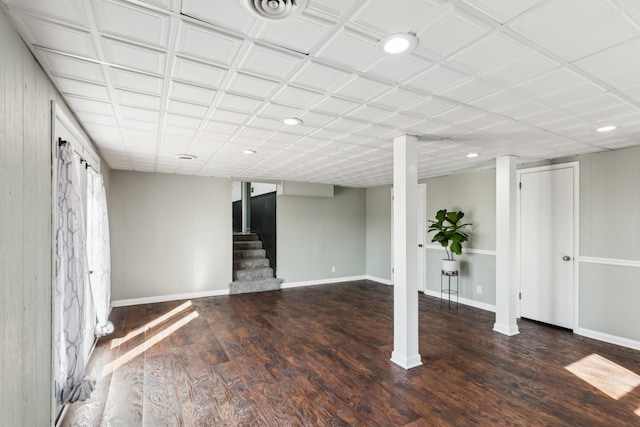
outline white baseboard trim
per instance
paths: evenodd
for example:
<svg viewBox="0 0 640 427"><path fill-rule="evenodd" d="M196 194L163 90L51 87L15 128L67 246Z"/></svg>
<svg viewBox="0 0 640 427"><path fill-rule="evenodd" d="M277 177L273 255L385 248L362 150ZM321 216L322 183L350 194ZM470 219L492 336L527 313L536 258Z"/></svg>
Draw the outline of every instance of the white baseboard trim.
<svg viewBox="0 0 640 427"><path fill-rule="evenodd" d="M376 276L366 275L365 277L367 281L368 280L376 282L382 284L393 286L393 282L390 280L377 277Z"/></svg>
<svg viewBox="0 0 640 427"><path fill-rule="evenodd" d="M119 300L115 300L111 302L111 307L119 307L137 305L172 301L190 299L201 298L214 296L229 295L229 289L223 289L221 290L217 290L180 294L165 295L159 296L147 297Z"/></svg>
<svg viewBox="0 0 640 427"><path fill-rule="evenodd" d="M229 295L229 289L191 293L166 295L119 300L113 300L110 307L119 307L146 304L171 301L200 298L215 296ZM306 281L296 282L286 282L281 285L281 289L309 286L363 280L370 280L389 285L392 285L391 281L366 275L353 276Z"/></svg>
<svg viewBox="0 0 640 427"><path fill-rule="evenodd" d="M392 356L390 360L394 363L398 365L406 370L422 365L421 357L419 353L414 354L409 356L401 354L394 350L392 353Z"/></svg>
<svg viewBox="0 0 640 427"><path fill-rule="evenodd" d="M459 298L459 303L461 304L470 306L491 312L495 312L495 305L485 303L464 298ZM441 294L439 291L427 290L423 294L441 299ZM442 299L447 300L446 295L443 295ZM452 296L452 302L456 301L455 300L455 296Z"/></svg>
<svg viewBox="0 0 640 427"><path fill-rule="evenodd" d="M322 279L306 281L296 282L286 282L282 283L281 288L282 289L301 287L319 285L325 284L329 284L362 280L366 280L367 276L362 275L360 276L353 276L333 278Z"/></svg>
<svg viewBox="0 0 640 427"><path fill-rule="evenodd" d="M579 335L598 340L626 347L637 350L640 350L640 341L637 341L625 338L604 333L583 328L578 328L576 332Z"/></svg>
<svg viewBox="0 0 640 427"><path fill-rule="evenodd" d="M512 326L495 323L494 324L493 331L500 333L507 336L514 336L519 334L519 329L517 325L512 325Z"/></svg>

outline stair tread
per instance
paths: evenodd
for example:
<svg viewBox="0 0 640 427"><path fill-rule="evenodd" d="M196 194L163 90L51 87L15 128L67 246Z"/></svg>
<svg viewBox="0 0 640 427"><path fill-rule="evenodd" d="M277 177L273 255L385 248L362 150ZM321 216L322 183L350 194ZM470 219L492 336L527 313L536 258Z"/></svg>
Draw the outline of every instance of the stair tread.
<svg viewBox="0 0 640 427"><path fill-rule="evenodd" d="M257 234L253 233L244 233L246 234L238 233L234 233L233 236L233 240L234 242L245 241L259 241L259 237Z"/></svg>
<svg viewBox="0 0 640 427"><path fill-rule="evenodd" d="M274 272L262 242L257 234L240 234L234 233L233 250L233 281L229 286L230 294L236 294L267 291L278 290L283 280L274 277Z"/></svg>
<svg viewBox="0 0 640 427"><path fill-rule="evenodd" d="M248 259L238 260L234 261L233 269L236 271L243 269L255 267L270 267L270 261L266 258L257 258L255 259Z"/></svg>
<svg viewBox="0 0 640 427"><path fill-rule="evenodd" d="M242 281L249 280L268 279L274 277L274 273L272 268L268 266L262 265L257 266L251 266L247 268L234 269L233 274L234 280Z"/></svg>
<svg viewBox="0 0 640 427"><path fill-rule="evenodd" d="M258 259L266 257L266 253L265 249L244 249L240 250L233 250L233 260L248 259Z"/></svg>
<svg viewBox="0 0 640 427"><path fill-rule="evenodd" d="M242 263L257 262L261 262L264 260L269 261L268 258L264 257L259 257L261 258L239 258L234 260L234 263ZM269 266L269 264L265 264L265 266Z"/></svg>
<svg viewBox="0 0 640 427"><path fill-rule="evenodd" d="M229 287L230 291L230 294L235 294L257 292L276 290L280 289L280 285L284 279L274 278L267 278L265 279L247 280L235 281L231 282Z"/></svg>
<svg viewBox="0 0 640 427"><path fill-rule="evenodd" d="M247 283L258 283L265 282L263 283L272 282L277 282L282 283L283 279L279 278L271 277L269 278L250 279L244 280L237 280L232 282L232 284Z"/></svg>

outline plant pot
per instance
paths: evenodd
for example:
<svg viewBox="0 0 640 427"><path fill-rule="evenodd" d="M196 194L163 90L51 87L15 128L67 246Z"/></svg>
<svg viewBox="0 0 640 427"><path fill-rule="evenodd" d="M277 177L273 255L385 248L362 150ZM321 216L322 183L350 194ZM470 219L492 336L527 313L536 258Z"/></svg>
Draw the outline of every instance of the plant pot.
<svg viewBox="0 0 640 427"><path fill-rule="evenodd" d="M456 260L441 259L441 268L443 272L455 272L460 270L460 261Z"/></svg>

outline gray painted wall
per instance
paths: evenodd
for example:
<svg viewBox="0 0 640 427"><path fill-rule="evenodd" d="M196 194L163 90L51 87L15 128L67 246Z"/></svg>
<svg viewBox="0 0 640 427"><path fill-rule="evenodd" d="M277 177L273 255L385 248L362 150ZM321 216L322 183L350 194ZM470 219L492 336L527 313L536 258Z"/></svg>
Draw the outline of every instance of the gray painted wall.
<svg viewBox="0 0 640 427"><path fill-rule="evenodd" d="M378 278L387 280L391 279L391 195L391 185L375 187L366 189L366 274Z"/></svg>
<svg viewBox="0 0 640 427"><path fill-rule="evenodd" d="M295 282L364 275L366 270L366 193L365 189L335 187L334 197L277 196L277 230L278 276L288 282ZM336 271L332 273L331 266L335 266Z"/></svg>
<svg viewBox="0 0 640 427"><path fill-rule="evenodd" d="M227 179L122 171L111 171L110 218L112 254L112 300L152 297L227 289L232 279L232 249L231 180Z"/></svg>
<svg viewBox="0 0 640 427"><path fill-rule="evenodd" d="M580 256L599 258L602 263L608 259L627 260L639 266L640 260L640 194L637 187L640 180L640 147L624 149L521 165L520 169L524 168L577 161L580 165ZM596 264L581 262L579 268L579 328L633 340L640 341L640 311L636 308L640 297L640 268L618 265Z"/></svg>
<svg viewBox="0 0 640 427"><path fill-rule="evenodd" d="M427 219L433 219L438 209L460 210L465 213L464 221L472 224L469 240L464 247L476 249L495 250L496 221L495 223L496 207L495 169L483 171L441 177L420 181L427 184ZM432 236L428 234L430 242Z"/></svg>
<svg viewBox="0 0 640 427"><path fill-rule="evenodd" d="M463 252L462 256L456 258L461 260L459 280L459 297L490 305L495 305L495 255L468 253ZM447 287L447 278L442 278L442 285L440 271L441 265L441 260L446 257L444 250L427 249L426 254L426 263L427 285L428 290L438 293L441 292L441 286ZM452 278L452 287L455 288L455 278ZM481 286L481 293L477 293L477 286ZM456 296L451 296L454 301ZM443 296L447 299L447 294Z"/></svg>
<svg viewBox="0 0 640 427"><path fill-rule="evenodd" d="M627 149L555 160L544 164L578 161L580 165L580 256L640 262L640 192L637 188L640 177L640 146ZM640 341L640 311L636 308L640 297L640 268L581 262L580 267L580 288L579 292L580 328L633 340ZM495 170L436 178L427 180L427 212L433 214L440 207L450 206L464 211L473 225L469 247L476 249L495 250ZM490 304L495 304L495 259L492 255L467 254L462 257L463 269L461 280L461 296ZM437 270L437 250L427 249L427 285L430 290L439 291L440 285ZM621 224L622 240L610 237L610 232ZM482 294L477 294L474 289L478 285L482 285ZM520 169L542 165L540 164L521 165Z"/></svg>
<svg viewBox="0 0 640 427"><path fill-rule="evenodd" d="M468 253L465 249L473 249L487 251L494 251L496 230L495 213L496 206L495 177L495 169L482 171L434 178L422 181L427 184L427 220L434 219L436 212L441 209L460 210L465 213L464 222L472 223L469 240L463 247L463 255L455 258L461 260L461 270L459 278L460 297L492 305L495 305L495 255ZM441 287L440 268L440 260L447 256L442 248L435 249L427 247L426 253L427 289L439 292ZM426 238L430 245L437 245L431 242L433 234L429 233ZM482 293L477 293L477 286L482 286Z"/></svg>
<svg viewBox="0 0 640 427"><path fill-rule="evenodd" d="M640 181L640 147L636 147L617 151L581 156L576 159L580 162L580 212L581 216L580 251L583 256L623 259L640 261L640 191L638 187Z"/></svg>
<svg viewBox="0 0 640 427"><path fill-rule="evenodd" d="M580 156L576 158L580 163L580 256L634 261L640 264L640 191L637 186L640 181L640 146L623 150ZM610 265L580 263L580 284L579 323L581 328L640 341L640 311L637 306L640 299L640 268Z"/></svg>
<svg viewBox="0 0 640 427"><path fill-rule="evenodd" d="M473 223L471 238L465 248L470 248L491 251L495 251L495 170L483 171L435 178L420 181L427 184L427 215L424 221L433 218L438 210L444 208L464 211L466 220ZM366 263L368 275L389 280L391 267L391 212L390 185L367 189L367 258ZM460 278L460 296L469 299L488 304L495 304L495 257L490 254L472 254L464 253L460 258L462 262L462 274ZM426 247L426 258L427 289L439 292L441 287L440 278L440 260L446 256L443 250ZM427 234L428 245L435 245L431 240L432 234ZM478 285L482 286L482 294L475 293Z"/></svg>
<svg viewBox="0 0 640 427"><path fill-rule="evenodd" d="M640 262L640 191L636 188L640 178L640 146L622 150L592 154L557 160L545 164L579 161L580 167L580 256L610 259L619 259ZM640 297L640 268L633 267L586 263L582 261L580 268L579 308L580 312L579 327L585 329L633 340L640 341L640 311L636 308ZM427 180L427 210L433 214L438 206L443 206L447 203L466 212L468 219L474 223L469 248L495 250L495 170L483 172L444 177ZM493 256L467 254L460 259L468 262L469 278L463 273L461 280L462 296L491 304L495 304L495 260ZM428 289L439 290L439 277L435 274L429 260L437 256L427 254ZM482 294L475 293L475 285L482 285ZM537 164L521 165L520 169L541 165ZM459 187L469 186L465 191ZM457 197L463 197L465 201L460 201ZM614 224L624 224L620 228ZM488 201L483 205L483 198Z"/></svg>
<svg viewBox="0 0 640 427"><path fill-rule="evenodd" d="M582 263L580 267L580 289L579 324L581 328L621 337L640 342L640 312L638 305L640 298L640 268Z"/></svg>

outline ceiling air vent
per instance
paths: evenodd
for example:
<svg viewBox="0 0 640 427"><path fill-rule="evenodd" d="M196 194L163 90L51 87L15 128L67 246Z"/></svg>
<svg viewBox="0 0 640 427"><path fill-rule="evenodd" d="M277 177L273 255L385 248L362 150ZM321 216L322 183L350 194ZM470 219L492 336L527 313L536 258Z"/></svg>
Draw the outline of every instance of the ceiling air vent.
<svg viewBox="0 0 640 427"><path fill-rule="evenodd" d="M284 20L296 16L302 12L305 8L308 0L241 0L241 1L249 11L264 19L273 20Z"/></svg>

